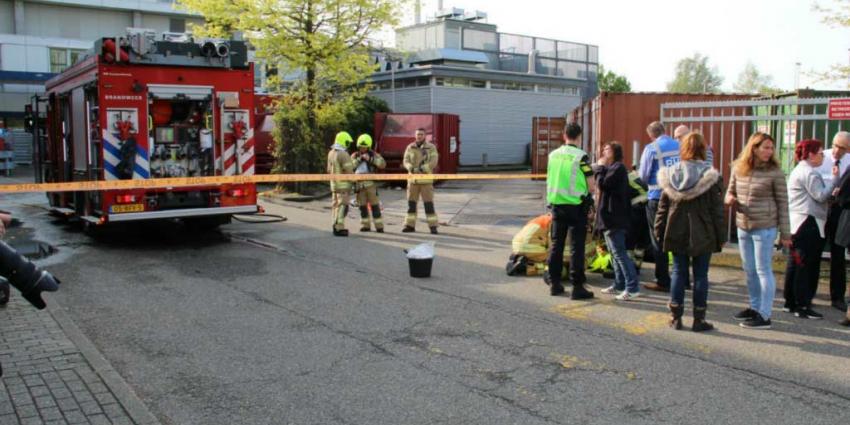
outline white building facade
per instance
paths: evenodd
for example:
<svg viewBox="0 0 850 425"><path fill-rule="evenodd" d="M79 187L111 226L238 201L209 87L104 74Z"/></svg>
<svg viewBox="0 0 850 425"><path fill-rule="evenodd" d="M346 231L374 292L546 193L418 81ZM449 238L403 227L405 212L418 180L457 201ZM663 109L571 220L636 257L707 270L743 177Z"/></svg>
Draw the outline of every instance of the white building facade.
<svg viewBox="0 0 850 425"><path fill-rule="evenodd" d="M44 91L44 82L69 66L81 55L92 47L94 41L100 37L125 34L128 27L154 29L157 33L168 32L185 32L194 24L202 24L204 19L200 16L177 9L172 1L143 0L0 0L0 119L5 119L7 127L21 127L24 107L32 95Z"/></svg>

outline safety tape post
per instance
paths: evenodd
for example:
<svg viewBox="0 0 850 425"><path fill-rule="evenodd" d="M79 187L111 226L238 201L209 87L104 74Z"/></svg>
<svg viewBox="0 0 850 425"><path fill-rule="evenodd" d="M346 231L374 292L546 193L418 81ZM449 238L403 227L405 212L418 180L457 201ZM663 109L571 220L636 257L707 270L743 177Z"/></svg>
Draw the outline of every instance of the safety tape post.
<svg viewBox="0 0 850 425"><path fill-rule="evenodd" d="M79 191L94 191L148 189L158 189L178 187L215 186L231 184L266 183L319 182L344 181L396 181L419 180L439 180L443 181L458 180L509 180L546 179L546 174L482 174L359 174L339 175L317 174L279 174L244 176L223 176L141 179L98 181L87 181L48 183L32 183L6 184L0 185L0 193L62 192Z"/></svg>

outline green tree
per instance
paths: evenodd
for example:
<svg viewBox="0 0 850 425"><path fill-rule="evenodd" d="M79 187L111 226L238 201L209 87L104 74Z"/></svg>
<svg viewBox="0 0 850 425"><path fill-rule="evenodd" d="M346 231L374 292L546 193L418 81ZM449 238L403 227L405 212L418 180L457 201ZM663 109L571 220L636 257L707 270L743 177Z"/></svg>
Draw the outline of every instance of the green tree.
<svg viewBox="0 0 850 425"><path fill-rule="evenodd" d="M823 22L833 27L840 28L845 28L850 27L850 0L832 0L833 5L830 7L825 7L815 3L813 9L823 14ZM828 71L820 72L812 72L811 75L822 81L840 81L845 82L846 87L850 89L850 66L839 64L833 64Z"/></svg>
<svg viewBox="0 0 850 425"><path fill-rule="evenodd" d="M602 91L620 93L631 92L632 88L630 83L626 77L622 75L619 75L610 70L606 70L602 65L599 65L598 81L598 90Z"/></svg>
<svg viewBox="0 0 850 425"><path fill-rule="evenodd" d="M776 94L782 91L774 86L772 76L761 74L752 62L748 62L744 69L739 75L737 82L733 86L734 90L740 93L757 93L767 95Z"/></svg>
<svg viewBox="0 0 850 425"><path fill-rule="evenodd" d="M680 93L718 93L723 82L723 78L720 76L716 67L709 67L708 61L708 57L696 52L693 56L681 59L677 64L674 79L668 83L667 87L669 92Z"/></svg>
<svg viewBox="0 0 850 425"><path fill-rule="evenodd" d="M387 26L396 24L403 2L394 0L180 0L184 8L205 16L206 24L192 29L198 36L226 37L238 30L255 47L257 58L276 67L279 75L270 77L268 84L270 91L283 93L276 112L277 171L293 173L323 172L325 151L330 142L326 135L341 129L351 111L359 107L369 88L363 81L376 70L371 62L367 43L369 38Z"/></svg>

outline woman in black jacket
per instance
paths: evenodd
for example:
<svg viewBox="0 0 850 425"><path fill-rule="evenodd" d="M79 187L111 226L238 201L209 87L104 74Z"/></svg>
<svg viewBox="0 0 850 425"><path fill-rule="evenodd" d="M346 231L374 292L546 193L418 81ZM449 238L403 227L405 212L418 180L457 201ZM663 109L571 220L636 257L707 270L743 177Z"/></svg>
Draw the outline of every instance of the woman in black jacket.
<svg viewBox="0 0 850 425"><path fill-rule="evenodd" d="M622 162L623 156L622 146L616 142L610 142L603 149L602 156L594 168L594 172L597 185L600 191L600 201L597 209L596 230L603 233L607 247L612 256L615 275L615 284L601 292L609 294L619 293L615 298L619 300L628 301L640 296L637 273L634 263L628 255L625 242L627 229L629 228L631 207L630 203L628 173Z"/></svg>

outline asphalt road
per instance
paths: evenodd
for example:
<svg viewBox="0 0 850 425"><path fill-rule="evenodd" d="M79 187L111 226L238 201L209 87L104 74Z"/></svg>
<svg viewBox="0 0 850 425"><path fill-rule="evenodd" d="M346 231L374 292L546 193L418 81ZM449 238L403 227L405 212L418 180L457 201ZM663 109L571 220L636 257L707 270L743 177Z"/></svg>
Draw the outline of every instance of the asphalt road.
<svg viewBox="0 0 850 425"><path fill-rule="evenodd" d="M666 328L665 297L655 294L630 303L617 303L597 291L607 282L592 276L598 299L590 303L550 297L540 279L505 277L503 267L510 250L510 237L527 218L542 212L540 183L456 183L438 189L437 208L445 225L438 236L399 233L405 205L400 191L382 191L389 233L360 233L352 212L350 238L331 237L328 202L264 206L269 212L287 215L288 222L269 224L233 223L214 233L195 235L176 223L119 228L93 240L69 225L51 222L38 195L11 196L5 199L35 232L35 238L57 245L59 252L43 262L65 282L60 292L47 296L61 305L163 424L648 424L653 423L844 424L850 414L850 331L835 324L841 314L822 305L827 321L803 321L777 311L772 331L746 331L730 318L746 301L741 271L712 269L709 318L720 329L706 335ZM436 241L437 254L431 279L410 279L402 249L430 240Z"/></svg>

